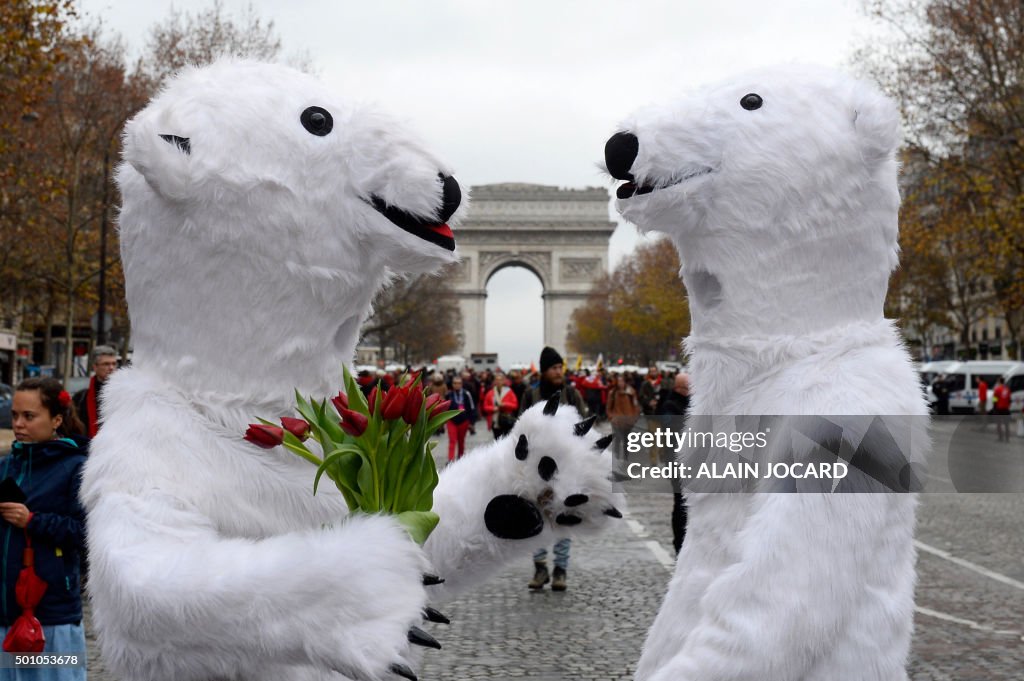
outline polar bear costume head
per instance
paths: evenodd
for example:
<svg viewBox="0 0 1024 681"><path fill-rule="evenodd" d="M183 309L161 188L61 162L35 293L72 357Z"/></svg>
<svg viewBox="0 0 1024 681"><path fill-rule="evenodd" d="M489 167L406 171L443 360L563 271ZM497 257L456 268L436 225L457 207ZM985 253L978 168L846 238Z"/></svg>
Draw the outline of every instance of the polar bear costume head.
<svg viewBox="0 0 1024 681"><path fill-rule="evenodd" d="M448 226L460 205L460 190L449 169L392 120L377 111L334 94L310 76L285 67L224 60L209 67L186 69L125 127L124 162L117 177L124 199L120 222L122 251L137 367L161 373L189 393L222 402L252 403L254 395L271 405L290 401L292 387L322 395L341 384L341 364L352 359L361 323L369 312L373 296L393 271L426 273L456 260L454 236Z"/></svg>
<svg viewBox="0 0 1024 681"><path fill-rule="evenodd" d="M694 335L708 337L799 336L850 323L880 321L889 274L897 264L897 218L899 201L895 152L900 141L899 115L893 103L872 86L823 67L785 66L751 72L699 90L666 105L646 107L624 121L605 149L608 172L626 182L617 189L617 208L624 217L642 229L663 232L672 239L681 255L683 278L689 293Z"/></svg>

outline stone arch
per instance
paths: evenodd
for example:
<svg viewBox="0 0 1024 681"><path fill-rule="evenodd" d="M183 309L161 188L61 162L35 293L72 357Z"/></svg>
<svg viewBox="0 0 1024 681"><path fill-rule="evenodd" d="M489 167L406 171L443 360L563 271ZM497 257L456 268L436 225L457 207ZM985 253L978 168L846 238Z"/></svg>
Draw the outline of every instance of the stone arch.
<svg viewBox="0 0 1024 681"><path fill-rule="evenodd" d="M572 313L585 300L598 276L608 268L608 242L616 225L608 219L609 194L605 188L566 189L542 185L508 183L474 187L468 220L454 233L462 259L452 278L463 316L463 355L488 351L484 345L486 285L496 271L511 266L524 266L541 280L544 305L544 342L564 353L567 327Z"/></svg>
<svg viewBox="0 0 1024 681"><path fill-rule="evenodd" d="M490 280L498 271L512 267L521 267L526 269L539 279L544 290L549 289L552 276L550 269L549 254L544 252L529 252L525 253L515 252L502 253L498 252L486 252L481 256L480 273L482 286L485 290ZM488 256L487 260L482 256Z"/></svg>

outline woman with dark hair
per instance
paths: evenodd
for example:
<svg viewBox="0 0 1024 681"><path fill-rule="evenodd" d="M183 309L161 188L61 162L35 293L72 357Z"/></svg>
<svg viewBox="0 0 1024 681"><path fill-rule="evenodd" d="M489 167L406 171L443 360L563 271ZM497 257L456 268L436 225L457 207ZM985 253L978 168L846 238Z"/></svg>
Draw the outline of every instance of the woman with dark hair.
<svg viewBox="0 0 1024 681"><path fill-rule="evenodd" d="M44 653L77 654L82 662L79 666L26 669L0 669L0 680L29 678L44 681L84 680L87 676L84 661L86 647L82 618L79 559L85 543L85 512L78 500L81 472L86 459L87 441L82 435L82 425L75 413L71 397L54 378L29 378L16 387L12 404L12 422L15 438L11 453L0 461L0 619L0 637L5 639L4 649L10 652L28 652L7 641L9 629L23 611L16 598L15 585L26 561L26 548L33 549L35 573L48 585L33 613L42 625L45 642Z"/></svg>

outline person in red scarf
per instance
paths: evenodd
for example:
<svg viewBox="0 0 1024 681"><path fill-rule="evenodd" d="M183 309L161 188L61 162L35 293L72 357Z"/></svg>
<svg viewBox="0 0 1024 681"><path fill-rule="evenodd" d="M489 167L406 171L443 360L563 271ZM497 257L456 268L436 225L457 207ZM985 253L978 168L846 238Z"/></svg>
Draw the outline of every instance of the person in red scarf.
<svg viewBox="0 0 1024 681"><path fill-rule="evenodd" d="M74 394L73 399L75 410L80 420L85 426L89 438L95 437L99 429L100 413L100 397L104 384L110 376L117 368L117 353L115 349L109 346L96 346L92 352L92 366L94 374L91 378L89 387Z"/></svg>
<svg viewBox="0 0 1024 681"><path fill-rule="evenodd" d="M515 393L508 384L504 374L499 370L494 377L493 386L486 394L481 403L481 409L486 416L488 428L492 431L495 439L499 439L508 433L514 424L518 413L519 403Z"/></svg>

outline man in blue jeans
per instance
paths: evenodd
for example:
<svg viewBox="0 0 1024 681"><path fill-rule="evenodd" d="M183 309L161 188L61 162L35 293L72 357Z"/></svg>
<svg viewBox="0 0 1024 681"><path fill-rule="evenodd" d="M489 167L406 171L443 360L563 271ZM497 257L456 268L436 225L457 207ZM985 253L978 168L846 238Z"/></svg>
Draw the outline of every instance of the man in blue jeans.
<svg viewBox="0 0 1024 681"><path fill-rule="evenodd" d="M551 581L551 587L553 591L563 591L567 589L566 577L570 551L571 539L564 538L557 541L554 545L554 568L553 575L549 575L546 562L547 552L546 548L540 548L534 554L535 574L528 587L533 590L542 589L544 585Z"/></svg>
<svg viewBox="0 0 1024 681"><path fill-rule="evenodd" d="M520 404L520 415L534 404L546 401L560 392L560 403L574 406L582 417L587 416L587 409L580 394L564 377L564 361L558 352L550 347L545 347L540 354L540 382L537 387L525 391ZM534 553L535 575L528 585L530 589L539 590L551 580L553 591L564 591L566 587L566 574L569 558L571 540L565 537L554 544L554 573L550 576L546 564L547 549L543 547Z"/></svg>

